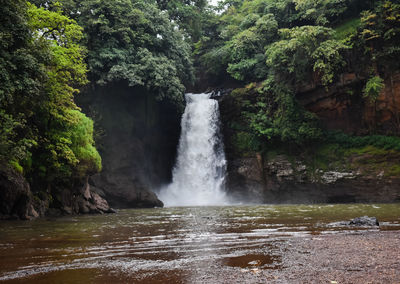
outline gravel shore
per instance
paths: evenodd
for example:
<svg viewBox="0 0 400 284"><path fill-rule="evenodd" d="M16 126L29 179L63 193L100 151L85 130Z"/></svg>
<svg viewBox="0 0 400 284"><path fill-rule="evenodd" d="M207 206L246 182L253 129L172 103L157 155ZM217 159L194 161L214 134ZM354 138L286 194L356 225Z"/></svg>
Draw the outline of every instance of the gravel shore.
<svg viewBox="0 0 400 284"><path fill-rule="evenodd" d="M193 277L187 282L200 283L329 283L333 284L338 283L391 283L396 284L400 283L400 231L377 231L358 231L354 232L316 235L289 238L278 245L278 252L274 253L274 264L267 269L256 266L256 261L254 266L240 269L233 269L226 266L219 266L220 274L204 275L197 277ZM210 267L212 271L218 271L217 267Z"/></svg>
<svg viewBox="0 0 400 284"><path fill-rule="evenodd" d="M357 233L332 235L314 236L310 238L301 238L290 240L288 244L288 251L284 254L282 259L283 269L275 271L273 274L275 282L289 283L390 283L400 283L400 231L375 232L367 231Z"/></svg>

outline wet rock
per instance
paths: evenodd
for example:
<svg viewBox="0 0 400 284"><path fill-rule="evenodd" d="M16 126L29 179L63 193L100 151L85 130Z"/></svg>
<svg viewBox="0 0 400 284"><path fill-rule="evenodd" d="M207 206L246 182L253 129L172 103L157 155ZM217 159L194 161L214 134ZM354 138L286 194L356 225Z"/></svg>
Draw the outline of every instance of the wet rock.
<svg viewBox="0 0 400 284"><path fill-rule="evenodd" d="M65 206L62 208L62 210L65 214L70 215L74 213L73 209L71 208L73 207Z"/></svg>
<svg viewBox="0 0 400 284"><path fill-rule="evenodd" d="M92 197L91 202L97 209L103 212L107 212L111 209L110 208L106 200L101 197L101 196L94 192L92 192L91 197Z"/></svg>
<svg viewBox="0 0 400 284"><path fill-rule="evenodd" d="M118 211L110 207L108 211L104 213L118 213Z"/></svg>
<svg viewBox="0 0 400 284"><path fill-rule="evenodd" d="M89 209L90 203L86 200L85 200L83 196L79 196L81 197L78 197L76 202L78 207L78 212L82 214L87 214L91 212L90 207Z"/></svg>
<svg viewBox="0 0 400 284"><path fill-rule="evenodd" d="M99 197L106 198L107 201L119 208L133 208L138 207L144 208L163 207L163 202L158 199L157 195L127 174L122 174L120 175L103 173L102 175L96 175L91 178L91 190L96 193Z"/></svg>
<svg viewBox="0 0 400 284"><path fill-rule="evenodd" d="M40 198L34 197L26 180L21 174L11 169L1 168L0 171L0 219L15 219L30 220L42 216L58 216L76 214L99 213L115 213L106 200L99 194L100 190L91 187L87 179L79 186L75 189L67 188L53 188L51 196L52 198L50 203L50 194L44 194Z"/></svg>
<svg viewBox="0 0 400 284"><path fill-rule="evenodd" d="M61 209L55 208L49 208L46 212L46 216L51 217L58 217L64 215Z"/></svg>
<svg viewBox="0 0 400 284"><path fill-rule="evenodd" d="M100 191L95 187L91 186L89 183L89 179L86 179L81 191L81 195L76 198L76 202L78 210L77 214L78 213L84 214L91 213L96 213L100 214L107 213L115 213L114 209L111 209L106 199L101 196L96 192Z"/></svg>
<svg viewBox="0 0 400 284"><path fill-rule="evenodd" d="M252 203L262 203L264 200L264 190L263 171L262 166L259 160L256 155L248 157L239 158L228 161L228 172L227 187L229 190L229 195L235 199Z"/></svg>
<svg viewBox="0 0 400 284"><path fill-rule="evenodd" d="M11 169L5 168L0 168L0 215L3 215L2 218L8 218L12 216L25 220L29 220L38 217L38 213L36 211L33 207L33 199L29 184L21 174Z"/></svg>
<svg viewBox="0 0 400 284"><path fill-rule="evenodd" d="M47 196L43 196L42 199L37 198L33 198L33 207L39 215L40 216L45 216L47 211L48 211L50 202L50 198L47 194Z"/></svg>
<svg viewBox="0 0 400 284"><path fill-rule="evenodd" d="M28 209L28 215L32 217L33 218L38 218L40 216L38 212L35 209L32 204L31 204Z"/></svg>
<svg viewBox="0 0 400 284"><path fill-rule="evenodd" d="M306 166L299 161L289 161L288 157L282 155L278 155L270 160L265 162L264 170L266 173L268 175L276 177L279 182L286 181L290 181L303 182L307 179L306 174L306 170L307 170Z"/></svg>
<svg viewBox="0 0 400 284"><path fill-rule="evenodd" d="M321 175L321 181L326 184L329 184L334 183L341 179L352 179L356 178L357 175L351 172L347 172L331 171L325 171L327 172L320 171Z"/></svg>
<svg viewBox="0 0 400 284"><path fill-rule="evenodd" d="M171 170L175 160L176 146L179 140L180 124L180 113L175 106L167 102L156 101L153 95L147 93L142 89L131 88L121 83L116 86L102 87L89 92L86 97L89 102L78 102L83 107L88 106L102 117L99 123L105 134L101 141L103 146L102 157L103 169L101 173L90 178L89 183L91 187L91 192L95 191L100 196L106 199L111 206L118 208L143 207L159 207L163 204L152 191L170 182L171 176Z"/></svg>
<svg viewBox="0 0 400 284"><path fill-rule="evenodd" d="M54 198L51 210L46 215L55 215L53 211L58 209L59 213L57 215L89 214L115 213L110 207L106 199L99 195L97 189L89 184L89 180L87 177L82 184L78 184L75 189L65 188L59 188L57 193L53 194Z"/></svg>
<svg viewBox="0 0 400 284"><path fill-rule="evenodd" d="M357 217L349 221L345 221L329 223L328 226L331 227L350 226L368 227L372 227L379 226L379 222L376 217L373 217L363 216L361 217Z"/></svg>
<svg viewBox="0 0 400 284"><path fill-rule="evenodd" d="M106 193L101 188L97 187L96 188L96 184L95 180L98 180L100 176L100 174L96 174L96 175L89 177L88 183L89 183L91 191L96 193L101 196L101 197L106 198Z"/></svg>
<svg viewBox="0 0 400 284"><path fill-rule="evenodd" d="M90 185L88 181L89 177L87 177L83 186L82 187L81 192L83 196L86 200L89 200L91 198Z"/></svg>
<svg viewBox="0 0 400 284"><path fill-rule="evenodd" d="M358 226L379 226L379 222L376 217L361 216L363 217L358 217L353 219L349 222L348 223L349 225Z"/></svg>

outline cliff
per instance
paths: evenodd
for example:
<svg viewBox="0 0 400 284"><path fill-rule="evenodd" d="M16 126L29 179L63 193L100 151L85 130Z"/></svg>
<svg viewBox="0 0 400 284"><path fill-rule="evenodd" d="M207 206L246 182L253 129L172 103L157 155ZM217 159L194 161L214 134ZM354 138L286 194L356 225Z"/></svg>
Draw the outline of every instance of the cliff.
<svg viewBox="0 0 400 284"><path fill-rule="evenodd" d="M328 89L320 86L305 86L299 89L296 97L305 108L316 114L326 129L335 130L341 130L347 133L360 135L370 133L371 131L384 134L400 135L400 74L389 75L385 80L385 87L375 102L371 102L363 98L362 91L365 81L363 78L359 78L352 72L347 74L342 74L338 83Z"/></svg>
<svg viewBox="0 0 400 284"><path fill-rule="evenodd" d="M171 171L175 158L180 129L180 111L173 104L163 101L157 101L154 96L143 89L137 88L131 88L122 84L105 87L100 87L88 91L80 98L79 102L86 112L92 115L95 119L97 128L100 134L97 140L97 145L103 161L103 169L101 173L91 177L89 181L90 185L96 187L114 208L153 207L162 207L163 204L152 191L169 182L171 178Z"/></svg>
<svg viewBox="0 0 400 284"><path fill-rule="evenodd" d="M30 185L21 173L9 168L0 168L0 219L17 219L28 220L36 218L40 216L49 215L79 214L94 213L111 213L115 212L104 198L100 196L96 189L92 187L88 184L87 179L82 184L78 184L71 188L55 187L51 193L32 191Z"/></svg>
<svg viewBox="0 0 400 284"><path fill-rule="evenodd" d="M227 186L232 194L242 200L246 199L253 202L276 203L315 203L364 202L400 202L400 154L398 150L366 145L355 147L342 147L334 142L326 141L311 144L302 149L293 149L281 143L276 143L260 149L259 144L268 144L254 138L246 128L245 118L242 114L243 101L253 99L251 92L243 88L243 92L228 93L220 99L221 116L228 162L228 181ZM296 96L300 103L308 110L316 114L324 130L339 130L349 134L360 135L372 133L398 135L400 130L398 120L400 105L400 74L386 78L385 87L374 104L362 98L363 81L352 74L344 74L338 84L327 89L319 86L305 86L299 89Z"/></svg>

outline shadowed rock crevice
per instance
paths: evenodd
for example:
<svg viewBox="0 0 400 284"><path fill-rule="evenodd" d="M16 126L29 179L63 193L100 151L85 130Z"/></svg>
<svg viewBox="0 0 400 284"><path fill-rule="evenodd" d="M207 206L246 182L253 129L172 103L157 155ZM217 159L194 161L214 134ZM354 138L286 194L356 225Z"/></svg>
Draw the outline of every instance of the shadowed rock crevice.
<svg viewBox="0 0 400 284"><path fill-rule="evenodd" d="M114 208L151 207L162 207L163 203L159 200L153 191L170 182L171 178L171 170L173 166L180 132L180 110L170 102L156 100L154 96L144 89L136 88L131 88L123 84L95 89L85 93L80 100L80 104L86 112L92 115L96 121L97 129L102 131L103 135L96 142L102 157L103 169L101 173L90 178L90 184L100 191Z"/></svg>

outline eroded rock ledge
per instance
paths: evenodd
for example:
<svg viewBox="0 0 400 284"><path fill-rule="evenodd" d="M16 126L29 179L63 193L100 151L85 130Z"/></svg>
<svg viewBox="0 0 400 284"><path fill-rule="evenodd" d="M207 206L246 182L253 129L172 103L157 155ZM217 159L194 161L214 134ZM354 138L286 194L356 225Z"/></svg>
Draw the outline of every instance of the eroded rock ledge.
<svg viewBox="0 0 400 284"><path fill-rule="evenodd" d="M72 214L81 214L94 213L99 214L115 212L97 190L89 185L88 179L82 184L73 189L59 189L52 199L48 198L39 199L33 195L29 184L21 174L13 170L4 168L0 170L0 219L15 219L30 220L42 216L49 215L56 216Z"/></svg>
<svg viewBox="0 0 400 284"><path fill-rule="evenodd" d="M236 197L259 203L337 203L360 202L400 202L400 179L396 177L385 176L380 168L380 174L367 173L365 169L361 167L357 171L311 169L300 160L292 160L282 154L270 159L261 159L259 153L243 158L234 158L229 164L228 187Z"/></svg>

